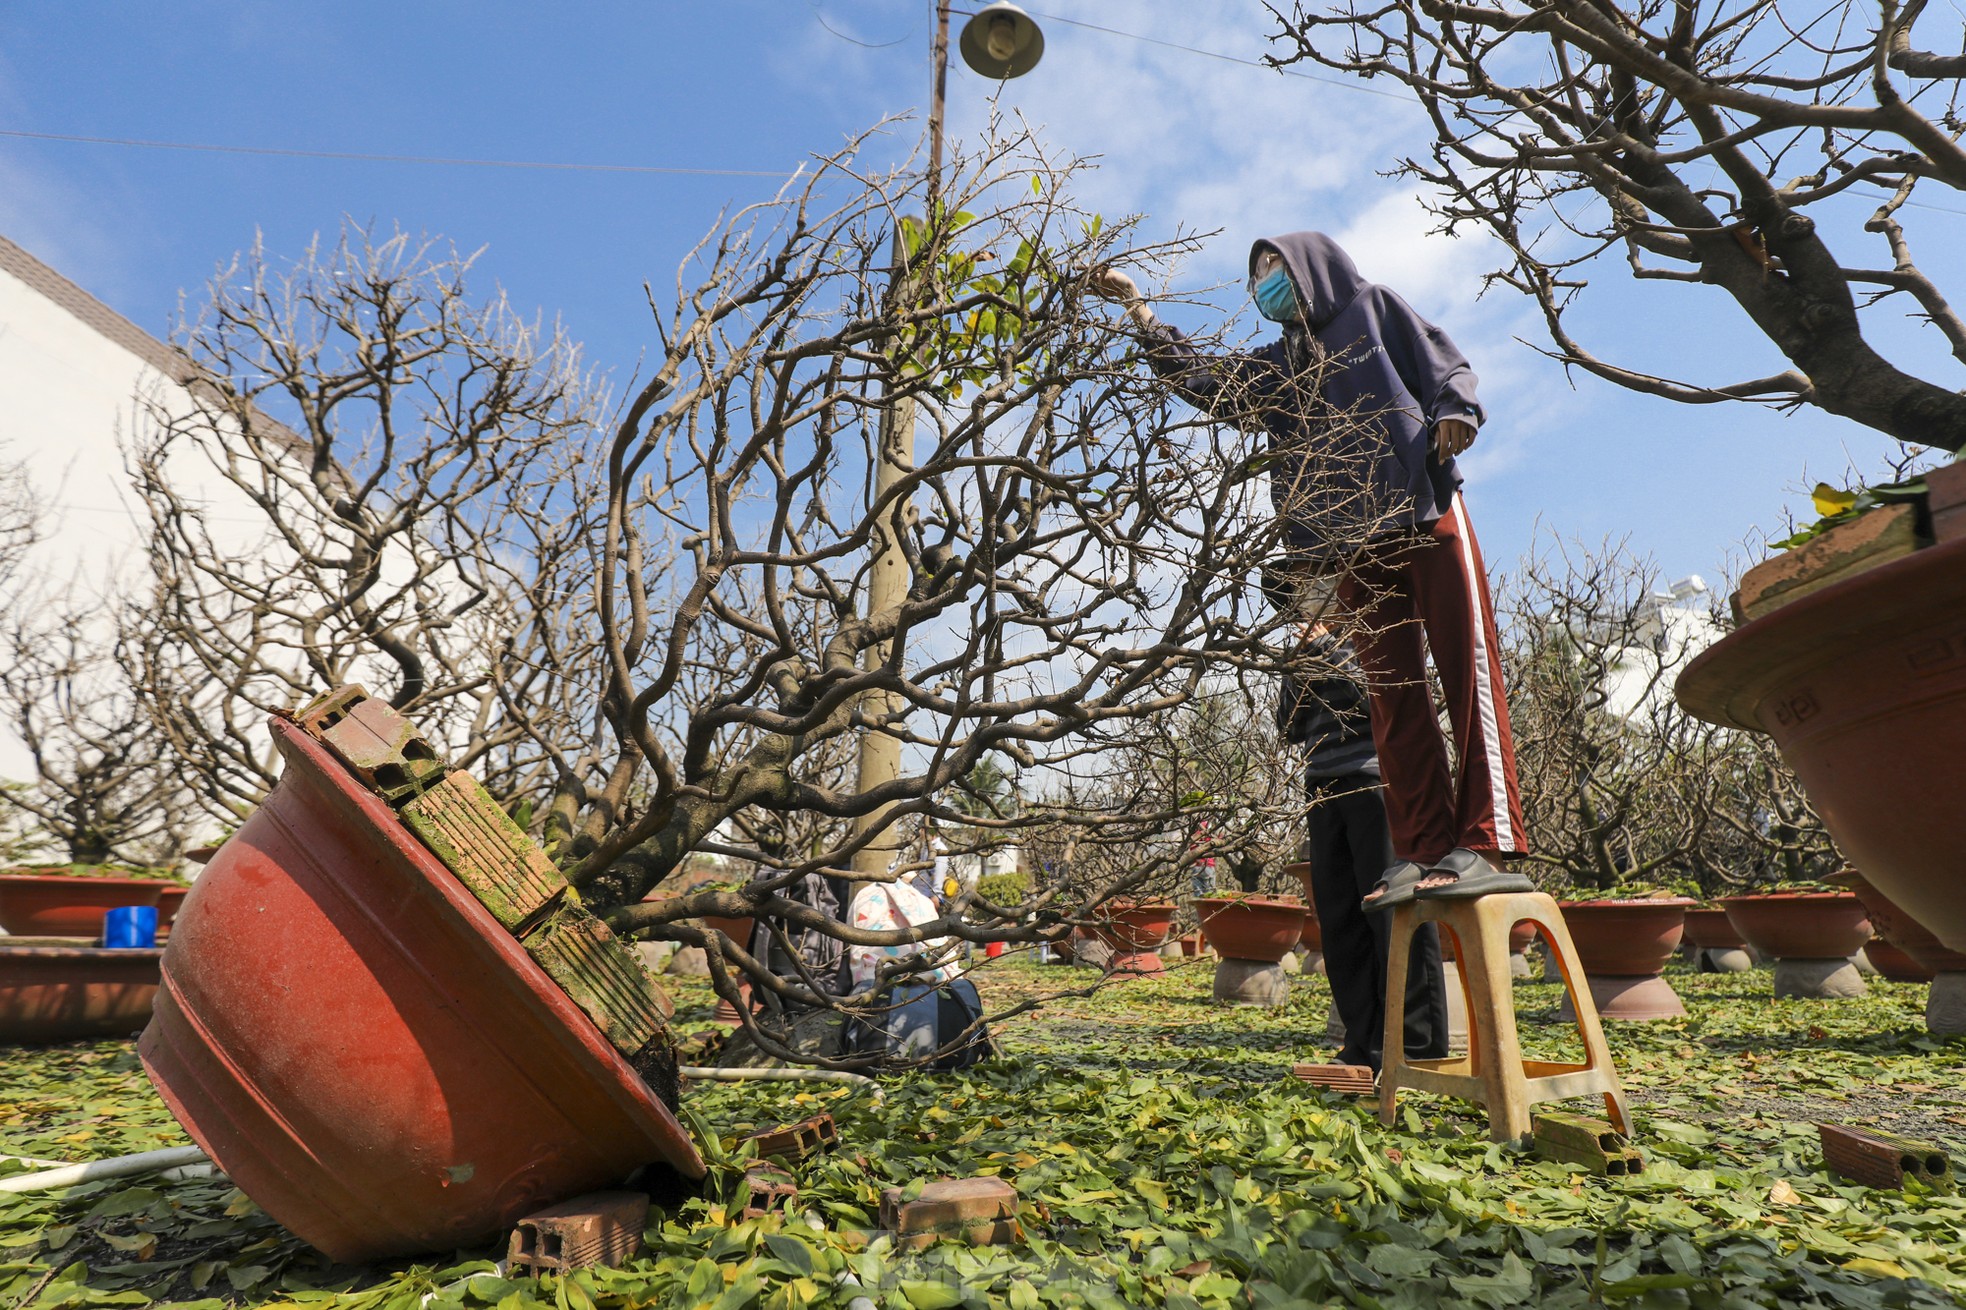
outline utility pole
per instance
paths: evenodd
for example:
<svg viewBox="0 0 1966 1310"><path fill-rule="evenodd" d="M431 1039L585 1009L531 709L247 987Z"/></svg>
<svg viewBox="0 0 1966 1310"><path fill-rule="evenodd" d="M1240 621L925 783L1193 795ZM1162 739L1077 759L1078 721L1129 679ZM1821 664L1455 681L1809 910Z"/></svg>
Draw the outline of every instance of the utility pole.
<svg viewBox="0 0 1966 1310"><path fill-rule="evenodd" d="M995 2L974 15L964 33L964 59L981 74L999 79L1018 76L1035 64L1043 48L1042 36L1015 5ZM900 740L878 726L901 712L904 699L892 692L868 691L858 706L864 722L859 739L857 785L861 795L893 781L900 773ZM866 613L871 617L903 604L909 589L908 564L899 535L908 529L910 508L906 500L896 502L875 529ZM916 406L912 395L897 395L882 409L872 486L875 504L891 494L915 469ZM942 166L950 13L948 0L934 0L935 18L931 55L931 93L928 120L929 155L926 185L929 231L937 222ZM886 827L890 805L883 805L853 820L856 839L874 834L852 859L857 874L880 875L894 863L899 843L891 828ZM893 236L894 276L901 284L895 300L906 303L915 299L916 274L909 267L905 239L898 229ZM894 654L894 642L879 642L863 651L863 669L879 670ZM905 370L910 362L902 358L897 365Z"/></svg>
<svg viewBox="0 0 1966 1310"><path fill-rule="evenodd" d="M893 781L900 773L900 741L876 725L899 711L903 699L891 692L869 691L860 703L860 712L867 725L860 729L857 782L861 794ZM875 556L869 575L867 612L870 617L903 604L909 588L908 563L897 534L907 529L908 505L897 501L878 525L874 537ZM914 471L916 406L912 395L898 395L882 409L872 489L877 504ZM947 0L937 0L932 55L927 196L931 226L940 187L947 60L948 12ZM883 829L891 806L884 804L854 819L855 837L877 832L854 856L855 873L882 874L894 863L899 841L892 828ZM893 237L894 277L904 283L898 302L910 299L912 281L905 240L898 228ZM871 672L885 665L892 655L894 643L883 641L863 651L863 667Z"/></svg>

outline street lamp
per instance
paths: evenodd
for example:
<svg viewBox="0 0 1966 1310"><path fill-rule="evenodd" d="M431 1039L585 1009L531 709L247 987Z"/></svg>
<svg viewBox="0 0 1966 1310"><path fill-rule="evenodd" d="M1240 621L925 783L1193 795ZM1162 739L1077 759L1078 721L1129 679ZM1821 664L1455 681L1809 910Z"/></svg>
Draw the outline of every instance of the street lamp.
<svg viewBox="0 0 1966 1310"><path fill-rule="evenodd" d="M1043 33L1034 20L1016 5L1001 1L987 6L970 17L959 38L959 48L965 63L978 74L996 80L1018 77L1030 71L1041 59L1044 48Z"/></svg>

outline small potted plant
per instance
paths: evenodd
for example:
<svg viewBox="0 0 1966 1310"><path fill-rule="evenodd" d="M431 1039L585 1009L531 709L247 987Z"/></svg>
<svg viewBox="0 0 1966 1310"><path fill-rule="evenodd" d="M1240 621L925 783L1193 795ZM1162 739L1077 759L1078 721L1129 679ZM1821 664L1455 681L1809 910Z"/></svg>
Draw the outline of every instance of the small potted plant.
<svg viewBox="0 0 1966 1310"><path fill-rule="evenodd" d="M1114 974L1158 974L1165 968L1158 952L1172 934L1174 919L1179 907L1173 901L1114 898L1101 903L1091 911L1090 930L1113 951L1113 956L1107 971Z"/></svg>
<svg viewBox="0 0 1966 1310"><path fill-rule="evenodd" d="M1847 869L1827 880L1852 892L1863 906L1878 936L1870 944L1875 947L1880 938L1930 974L1926 1011L1927 1030L1937 1034L1954 1035L1966 1033L1966 952L1954 951L1942 944L1928 929L1907 914L1866 879L1859 869ZM1874 963L1879 953L1872 951Z"/></svg>
<svg viewBox="0 0 1966 1310"><path fill-rule="evenodd" d="M124 906L157 906L163 890L180 886L175 879L159 876L155 871L109 864L22 867L0 875L0 927L12 936L98 939L107 910Z"/></svg>

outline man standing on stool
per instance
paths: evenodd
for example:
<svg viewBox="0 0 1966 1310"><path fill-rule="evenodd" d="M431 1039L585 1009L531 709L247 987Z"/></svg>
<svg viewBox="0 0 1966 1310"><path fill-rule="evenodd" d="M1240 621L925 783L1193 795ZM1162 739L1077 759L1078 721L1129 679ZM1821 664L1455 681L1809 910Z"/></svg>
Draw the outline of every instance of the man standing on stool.
<svg viewBox="0 0 1966 1310"><path fill-rule="evenodd" d="M1307 857L1311 866L1310 889L1319 922L1327 976L1345 1036L1338 1063L1380 1069L1385 1018L1391 913L1362 907L1361 897L1394 858L1365 696L1356 679L1357 665L1350 652L1318 622L1308 627L1303 651L1330 674L1302 680L1286 675L1277 712L1282 735L1305 749L1309 811ZM1435 924L1416 929L1405 987L1404 1043L1407 1059L1440 1059L1448 1054L1449 1029L1443 971Z"/></svg>
<svg viewBox="0 0 1966 1310"><path fill-rule="evenodd" d="M1366 907L1386 910L1415 898L1534 890L1530 880L1498 863L1526 850L1493 612L1480 551L1462 499L1455 457L1471 446L1482 418L1472 368L1446 335L1388 289L1365 280L1339 245L1319 232L1300 232L1254 242L1249 257L1249 288L1259 312L1282 325L1283 338L1248 354L1205 356L1178 331L1157 321L1130 277L1106 266L1092 271L1093 292L1121 302L1150 343L1149 362L1191 403L1228 422L1260 422L1272 439L1272 499L1289 532L1291 553L1306 569L1340 570L1339 598L1359 623L1354 643L1368 682L1373 727L1397 860L1385 869ZM1459 762L1453 769L1436 719L1426 668L1428 654L1441 677ZM1333 526L1374 529L1363 545L1327 539Z"/></svg>

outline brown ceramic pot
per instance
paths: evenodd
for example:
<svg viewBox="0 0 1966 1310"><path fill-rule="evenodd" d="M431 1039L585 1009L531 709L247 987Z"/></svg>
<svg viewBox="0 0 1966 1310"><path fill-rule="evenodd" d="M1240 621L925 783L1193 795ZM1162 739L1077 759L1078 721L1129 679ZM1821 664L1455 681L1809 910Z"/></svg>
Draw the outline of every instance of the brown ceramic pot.
<svg viewBox="0 0 1966 1310"><path fill-rule="evenodd" d="M0 1043L42 1043L106 1037L126 1037L142 1029L149 1020L160 979L160 949L116 949L47 945L0 945Z"/></svg>
<svg viewBox="0 0 1966 1310"><path fill-rule="evenodd" d="M1676 696L1684 709L1710 722L1769 733L1799 778L1837 844L1875 886L1954 951L1966 951L1966 825L1959 822L1959 799L1966 784L1966 638L1958 618L1966 609L1966 536L1935 545L1836 582L1740 627L1698 655L1677 679Z"/></svg>
<svg viewBox="0 0 1966 1310"><path fill-rule="evenodd" d="M1537 938L1537 930L1535 924L1525 920L1512 926L1509 937L1509 950L1512 955L1524 955Z"/></svg>
<svg viewBox="0 0 1966 1310"><path fill-rule="evenodd" d="M98 877L59 873L20 872L0 875L0 927L13 936L100 938L107 910L124 906L155 906L161 891L176 884L163 880L110 876Z"/></svg>
<svg viewBox="0 0 1966 1310"><path fill-rule="evenodd" d="M1094 908L1091 930L1114 951L1110 972L1150 974L1162 972L1163 966L1157 952L1172 934L1173 921L1178 908L1173 901L1138 901L1119 899Z"/></svg>
<svg viewBox="0 0 1966 1310"><path fill-rule="evenodd" d="M1790 892L1728 897L1722 903L1732 924L1742 937L1767 959L1848 959L1872 937L1872 927L1858 898L1849 893Z"/></svg>
<svg viewBox="0 0 1966 1310"><path fill-rule="evenodd" d="M1745 947L1746 942L1732 924L1724 907L1697 906L1687 910L1685 916L1684 938L1701 950L1738 950Z"/></svg>
<svg viewBox="0 0 1966 1310"><path fill-rule="evenodd" d="M1220 958L1276 963L1300 944L1307 911L1306 905L1259 897L1197 898L1194 903L1204 936Z"/></svg>
<svg viewBox="0 0 1966 1310"><path fill-rule="evenodd" d="M1934 973L1966 971L1966 953L1948 949L1932 933L1906 913L1873 885L1857 869L1845 869L1828 880L1845 887L1857 897L1878 936ZM1877 963L1875 954L1867 949L1873 963Z"/></svg>
<svg viewBox="0 0 1966 1310"><path fill-rule="evenodd" d="M1687 898L1646 899L1563 902L1559 905L1584 973L1595 976L1646 977L1658 975L1680 942L1687 909L1696 903Z"/></svg>
<svg viewBox="0 0 1966 1310"><path fill-rule="evenodd" d="M1925 966L1908 953L1882 936L1875 936L1863 947L1865 955L1880 977L1893 982L1928 983L1936 976L1936 971Z"/></svg>
<svg viewBox="0 0 1966 1310"><path fill-rule="evenodd" d="M1310 882L1311 864L1305 860L1284 865L1282 872L1296 878L1302 886L1302 900L1307 913L1300 938L1300 946L1310 952L1322 954L1321 930Z"/></svg>

